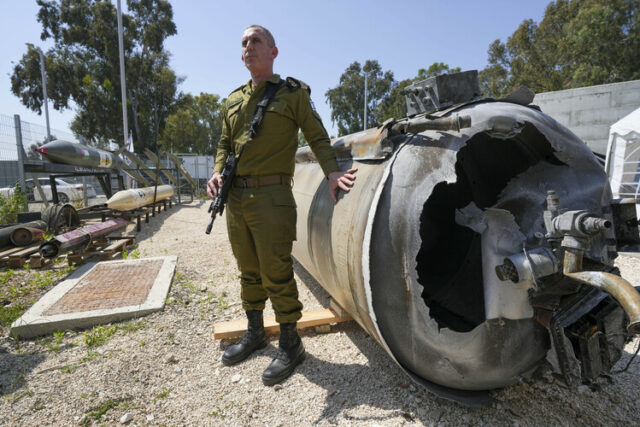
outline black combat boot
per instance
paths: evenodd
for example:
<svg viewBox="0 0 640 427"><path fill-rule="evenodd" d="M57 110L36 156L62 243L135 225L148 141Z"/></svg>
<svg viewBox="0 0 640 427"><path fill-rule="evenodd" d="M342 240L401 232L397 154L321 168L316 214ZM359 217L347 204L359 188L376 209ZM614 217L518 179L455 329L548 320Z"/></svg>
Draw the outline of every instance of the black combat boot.
<svg viewBox="0 0 640 427"><path fill-rule="evenodd" d="M264 332L263 317L263 312L260 310L250 310L246 312L248 320L248 325L247 330L240 340L225 351L221 359L222 363L227 366L234 365L246 359L252 353L256 350L266 347L268 343L268 338Z"/></svg>
<svg viewBox="0 0 640 427"><path fill-rule="evenodd" d="M302 341L297 332L295 321L294 323L284 323L280 324L280 337L278 353L274 359L264 372L262 378L264 384L269 386L274 385L282 381L292 374L296 366L303 362L305 355L305 350Z"/></svg>

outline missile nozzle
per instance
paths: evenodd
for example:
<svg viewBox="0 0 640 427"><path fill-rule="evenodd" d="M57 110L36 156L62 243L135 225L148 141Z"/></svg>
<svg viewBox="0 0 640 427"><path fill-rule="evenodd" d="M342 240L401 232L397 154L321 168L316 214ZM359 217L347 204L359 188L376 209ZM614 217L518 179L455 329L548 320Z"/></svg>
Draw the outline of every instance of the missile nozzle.
<svg viewBox="0 0 640 427"><path fill-rule="evenodd" d="M49 243L42 245L40 249L41 255L45 258L52 258L56 256L58 252L58 249L55 244Z"/></svg>

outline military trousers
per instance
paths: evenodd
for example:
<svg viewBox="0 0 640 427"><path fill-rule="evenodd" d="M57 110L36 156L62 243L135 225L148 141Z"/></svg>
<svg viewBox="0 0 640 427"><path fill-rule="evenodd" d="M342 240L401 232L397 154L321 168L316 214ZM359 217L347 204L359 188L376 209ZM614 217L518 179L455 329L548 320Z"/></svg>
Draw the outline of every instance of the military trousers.
<svg viewBox="0 0 640 427"><path fill-rule="evenodd" d="M241 293L242 305L245 310L263 310L268 297L271 301L278 323L296 322L301 316L302 305L298 298L298 292L294 276L291 254L293 241L296 237L296 207L290 185L271 185L257 188L243 188L233 187L229 193L226 218L230 242L240 271Z"/></svg>

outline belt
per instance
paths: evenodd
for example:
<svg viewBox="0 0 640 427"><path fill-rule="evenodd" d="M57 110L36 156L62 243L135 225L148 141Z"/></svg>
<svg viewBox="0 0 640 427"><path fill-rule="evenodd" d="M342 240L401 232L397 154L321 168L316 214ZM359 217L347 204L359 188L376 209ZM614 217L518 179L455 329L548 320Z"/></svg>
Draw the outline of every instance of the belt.
<svg viewBox="0 0 640 427"><path fill-rule="evenodd" d="M267 186L278 185L285 185L290 186L292 181L291 177L287 175L264 175L262 176L249 176L235 177L233 183L233 187L250 188Z"/></svg>

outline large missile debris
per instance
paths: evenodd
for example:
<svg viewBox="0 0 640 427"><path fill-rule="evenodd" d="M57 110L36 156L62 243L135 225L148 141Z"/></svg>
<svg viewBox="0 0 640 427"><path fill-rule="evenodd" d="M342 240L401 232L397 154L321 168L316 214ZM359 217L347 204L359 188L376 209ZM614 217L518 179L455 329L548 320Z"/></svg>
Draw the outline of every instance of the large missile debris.
<svg viewBox="0 0 640 427"><path fill-rule="evenodd" d="M617 255L615 226L620 220L612 214L611 193L605 173L587 146L565 127L529 104L533 96L524 88L503 100L481 99L473 71L415 83L405 90L413 117L387 121L382 127L333 140L342 170L358 167L356 185L334 205L327 192L328 183L308 147L298 150L293 192L298 206L297 240L292 251L295 257L413 379L441 396L473 405L485 405L489 400L486 391L518 382L546 362L573 387L610 373L627 340L638 331L638 292L620 276L612 263ZM464 80L462 96L454 94L458 77Z"/></svg>

